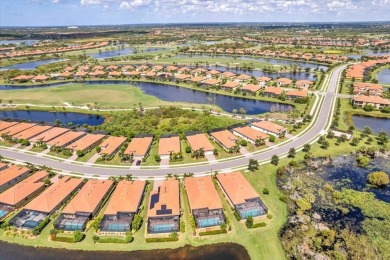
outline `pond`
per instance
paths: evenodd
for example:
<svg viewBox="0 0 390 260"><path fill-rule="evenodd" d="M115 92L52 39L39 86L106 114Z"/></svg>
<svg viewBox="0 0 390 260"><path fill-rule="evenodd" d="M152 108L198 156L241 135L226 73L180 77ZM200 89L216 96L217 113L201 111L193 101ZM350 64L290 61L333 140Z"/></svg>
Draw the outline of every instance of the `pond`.
<svg viewBox="0 0 390 260"><path fill-rule="evenodd" d="M352 120L354 124L357 128L362 129L367 126L371 128L372 129L374 133L378 133L380 131L386 131L390 136L390 118L385 118L375 117L360 115L352 115Z"/></svg>
<svg viewBox="0 0 390 260"><path fill-rule="evenodd" d="M66 60L67 59L48 59L46 60L42 60L34 61L23 63L13 65L5 67L0 68L0 71L15 69L22 70L32 70L39 66L52 63L58 62Z"/></svg>
<svg viewBox="0 0 390 260"><path fill-rule="evenodd" d="M351 58L358 59L360 59L363 55L367 56L378 55L390 55L390 49L389 51L385 51L379 50L377 51L369 49L365 49L367 50L363 50L363 54L351 54L345 55Z"/></svg>
<svg viewBox="0 0 390 260"><path fill-rule="evenodd" d="M380 71L379 71L377 75L378 82L381 84L390 84L390 69L384 69Z"/></svg>
<svg viewBox="0 0 390 260"><path fill-rule="evenodd" d="M228 244L219 244L197 247L186 246L178 249L164 249L145 251L122 252L106 251L102 252L98 251L81 251L61 249L31 247L27 247L14 244L10 244L5 242L0 242L1 249L0 252L0 259L8 260L21 259L119 259L156 259L176 259L180 260L182 259L195 260L199 259L206 260L224 259L225 260L248 260L250 259L248 254L244 247L237 244L230 243Z"/></svg>
<svg viewBox="0 0 390 260"><path fill-rule="evenodd" d="M298 61L287 60L270 58L261 58L242 55L238 55L240 56L236 56L237 61L242 60L252 61L256 61L265 63L269 63L273 65L288 66L293 66L295 65L304 69L306 68L315 69L323 69L325 72L328 68L328 66L323 65L319 65L314 63ZM220 55L198 54L178 54L177 53L176 58L214 58L231 59L234 57L231 55Z"/></svg>
<svg viewBox="0 0 390 260"><path fill-rule="evenodd" d="M209 104L208 97L212 97L212 103L218 106L225 111L231 113L235 109L239 110L240 108L244 108L246 110L246 114L251 115L261 114L263 113L270 112L272 106L278 105L279 111L286 111L291 110L293 106L275 102L270 102L230 96L219 94L215 94L197 90L160 83L148 82L139 82L117 81L99 80L101 81L86 81L82 84L89 85L112 84L126 85L127 86L132 85L141 89L144 93L165 101L194 103L203 104ZM22 89L27 87L4 85L0 85L0 90L9 90ZM73 84L68 82L66 83L59 83L42 85L37 87L53 87ZM35 86L27 86L28 89Z"/></svg>
<svg viewBox="0 0 390 260"><path fill-rule="evenodd" d="M8 45L12 44L17 45L25 45L30 46L35 44L39 42L39 40L0 40L0 46L3 45Z"/></svg>
<svg viewBox="0 0 390 260"><path fill-rule="evenodd" d="M73 123L73 125L81 125L85 124L92 125L101 125L104 121L104 117L98 115L86 114L70 112L49 112L45 111L25 110L0 110L0 118L6 118L23 120L27 120L35 122L40 122L53 123L59 120L63 124Z"/></svg>
<svg viewBox="0 0 390 260"><path fill-rule="evenodd" d="M106 51L102 51L97 53L89 54L89 56L90 56L97 59L112 58L112 57L128 55L133 53L134 52L134 48L123 48L113 47L115 48L114 50L110 49L109 49Z"/></svg>

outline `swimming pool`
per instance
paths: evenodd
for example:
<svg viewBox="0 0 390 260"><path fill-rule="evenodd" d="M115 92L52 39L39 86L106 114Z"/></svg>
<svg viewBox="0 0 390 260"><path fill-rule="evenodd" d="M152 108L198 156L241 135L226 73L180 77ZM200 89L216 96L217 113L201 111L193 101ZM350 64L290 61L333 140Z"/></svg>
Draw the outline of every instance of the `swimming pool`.
<svg viewBox="0 0 390 260"><path fill-rule="evenodd" d="M151 227L151 229L152 231L157 233L162 232L171 232L175 226L175 224L156 224Z"/></svg>
<svg viewBox="0 0 390 260"><path fill-rule="evenodd" d="M106 229L106 231L126 231L130 230L130 224L128 223L108 223L108 225Z"/></svg>
<svg viewBox="0 0 390 260"><path fill-rule="evenodd" d="M261 215L263 213L259 210L261 209L249 209L245 210L241 210L240 213L240 214L242 218L243 219L244 219L250 216L252 217L256 217Z"/></svg>
<svg viewBox="0 0 390 260"><path fill-rule="evenodd" d="M222 221L217 217L214 217L205 219L200 219L196 222L198 222L198 227L201 228L213 226L216 226L222 224Z"/></svg>
<svg viewBox="0 0 390 260"><path fill-rule="evenodd" d="M9 213L9 211L1 209L0 210L0 220L2 218Z"/></svg>

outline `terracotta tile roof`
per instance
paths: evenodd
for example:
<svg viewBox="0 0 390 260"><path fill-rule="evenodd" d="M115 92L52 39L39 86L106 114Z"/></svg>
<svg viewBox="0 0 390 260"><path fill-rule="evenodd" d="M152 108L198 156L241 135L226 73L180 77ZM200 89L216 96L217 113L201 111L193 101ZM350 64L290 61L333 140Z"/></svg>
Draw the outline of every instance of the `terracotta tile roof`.
<svg viewBox="0 0 390 260"><path fill-rule="evenodd" d="M226 130L221 130L223 131L219 131L210 133L210 135L216 139L218 141L225 147L228 149L229 149L235 146L238 139L237 137L233 135L230 131Z"/></svg>
<svg viewBox="0 0 390 260"><path fill-rule="evenodd" d="M257 77L258 81L263 82L267 82L272 80L272 78L264 76L258 78Z"/></svg>
<svg viewBox="0 0 390 260"><path fill-rule="evenodd" d="M252 125L262 129L264 129L268 131L273 133L278 134L282 132L287 130L287 129L277 124L273 123L269 121L258 121L260 122L256 122L252 123Z"/></svg>
<svg viewBox="0 0 390 260"><path fill-rule="evenodd" d="M377 96L371 96L361 95L357 95L353 98L355 102L362 102L375 104L390 105L390 101L381 97Z"/></svg>
<svg viewBox="0 0 390 260"><path fill-rule="evenodd" d="M1 134L5 134L9 136L12 136L17 134L25 130L34 126L35 126L35 124L27 123L22 122L22 123L17 124L13 126L0 131Z"/></svg>
<svg viewBox="0 0 390 260"><path fill-rule="evenodd" d="M46 143L51 146L57 146L61 147L76 139L77 139L85 135L87 133L81 132L77 132L69 131L47 142Z"/></svg>
<svg viewBox="0 0 390 260"><path fill-rule="evenodd" d="M32 80L37 81L41 81L49 79L49 77L44 75L38 75L33 78L32 79Z"/></svg>
<svg viewBox="0 0 390 260"><path fill-rule="evenodd" d="M19 76L12 78L11 81L15 81L16 79L16 81L23 80L30 80L36 76L24 75L19 75Z"/></svg>
<svg viewBox="0 0 390 260"><path fill-rule="evenodd" d="M127 139L126 137L120 137L110 136L106 139L98 146L102 148L102 149L100 152L100 154L105 154L109 155L113 154L116 150L122 146Z"/></svg>
<svg viewBox="0 0 390 260"><path fill-rule="evenodd" d="M87 149L91 146L102 140L104 137L105 139L105 135L99 134L86 134L86 135L79 139L66 147L75 151L83 151Z"/></svg>
<svg viewBox="0 0 390 260"><path fill-rule="evenodd" d="M241 127L233 128L232 131L234 131L254 141L257 139L267 139L269 136L248 126L243 126L245 127Z"/></svg>
<svg viewBox="0 0 390 260"><path fill-rule="evenodd" d="M282 88L278 87L266 87L263 92L266 93L271 93L277 95L283 94L282 93L284 90Z"/></svg>
<svg viewBox="0 0 390 260"><path fill-rule="evenodd" d="M179 136L173 136L169 137L164 137L160 138L159 143L158 155L169 155L172 153L177 153L181 151L181 147L180 140Z"/></svg>
<svg viewBox="0 0 390 260"><path fill-rule="evenodd" d="M202 133L198 133L200 134L197 134L186 136L186 138L192 150L196 151L202 148L203 148L204 151L212 151L214 150L214 146L211 143L206 135Z"/></svg>
<svg viewBox="0 0 390 260"><path fill-rule="evenodd" d="M189 177L185 178L185 186L189 201L191 210L208 208L209 210L220 209L222 208L222 204L213 182L210 176L205 176L203 177Z"/></svg>
<svg viewBox="0 0 390 260"><path fill-rule="evenodd" d="M286 91L286 96L299 97L306 97L308 94L307 90L291 90L287 92Z"/></svg>
<svg viewBox="0 0 390 260"><path fill-rule="evenodd" d="M370 83L360 82L358 83L354 83L354 88L362 89L377 90L382 90L382 86L378 84Z"/></svg>
<svg viewBox="0 0 390 260"><path fill-rule="evenodd" d="M42 133L52 128L52 126L46 126L36 125L32 127L27 129L13 136L13 138L20 139L25 139L29 140L29 139Z"/></svg>
<svg viewBox="0 0 390 260"><path fill-rule="evenodd" d="M145 181L138 180L130 181L123 180L119 182L111 196L103 215L115 215L118 213L137 213L139 205L142 199L144 190L146 185Z"/></svg>
<svg viewBox="0 0 390 260"><path fill-rule="evenodd" d="M203 83L207 85L217 85L221 83L220 81L216 79L211 78L206 80L203 82Z"/></svg>
<svg viewBox="0 0 390 260"><path fill-rule="evenodd" d="M113 181L109 180L89 180L81 189L77 194L67 205L64 209L62 213L65 214L74 214L78 212L93 213L99 206L113 185Z"/></svg>
<svg viewBox="0 0 390 260"><path fill-rule="evenodd" d="M14 206L25 200L29 196L40 189L44 187L44 183L43 180L48 177L48 173L45 171L39 171L12 187L0 194L0 203L9 205Z"/></svg>
<svg viewBox="0 0 390 260"><path fill-rule="evenodd" d="M238 76L237 75L236 79L241 80L247 80L251 79L251 76L244 74L242 74Z"/></svg>
<svg viewBox="0 0 390 260"><path fill-rule="evenodd" d="M220 86L226 88L230 88L232 89L238 87L240 84L237 82L233 81L229 81L224 84Z"/></svg>
<svg viewBox="0 0 390 260"><path fill-rule="evenodd" d="M315 83L314 82L307 80L299 80L297 81L296 81L295 85L300 87L304 87L304 85L308 85L311 86Z"/></svg>
<svg viewBox="0 0 390 260"><path fill-rule="evenodd" d="M16 165L12 165L7 168L1 171L0 172L0 186L1 186L29 172L30 171L29 168Z"/></svg>
<svg viewBox="0 0 390 260"><path fill-rule="evenodd" d="M179 185L179 181L171 178L163 181L162 185L157 190L153 190L150 195L149 204L148 217L172 216L180 215L180 202ZM163 205L165 205L167 210L171 209L171 213L164 214L160 214L159 210L161 210Z"/></svg>
<svg viewBox="0 0 390 260"><path fill-rule="evenodd" d="M174 79L183 80L190 78L192 76L185 74L175 74L174 78L175 77L176 78Z"/></svg>
<svg viewBox="0 0 390 260"><path fill-rule="evenodd" d="M246 85L240 89L242 90L252 92L254 93L260 90L262 88L258 85L250 84L248 84Z"/></svg>
<svg viewBox="0 0 390 260"><path fill-rule="evenodd" d="M79 71L75 73L74 76L81 77L83 77L87 75L89 73L85 71Z"/></svg>
<svg viewBox="0 0 390 260"><path fill-rule="evenodd" d="M153 77L157 75L154 71L150 71L144 74L146 75L144 76Z"/></svg>
<svg viewBox="0 0 390 260"><path fill-rule="evenodd" d="M220 76L224 78L228 78L236 76L237 75L231 72L227 71L220 74Z"/></svg>
<svg viewBox="0 0 390 260"><path fill-rule="evenodd" d="M18 122L14 122L0 121L0 131L4 130L10 127L18 124Z"/></svg>
<svg viewBox="0 0 390 260"><path fill-rule="evenodd" d="M211 70L207 72L208 74L212 75L216 75L221 74L221 72L216 70Z"/></svg>
<svg viewBox="0 0 390 260"><path fill-rule="evenodd" d="M217 178L223 189L229 198L231 202L235 205L241 204L246 202L246 200L255 198L260 197L253 188L245 178L240 172L232 172L234 173L229 173L217 174Z"/></svg>
<svg viewBox="0 0 390 260"><path fill-rule="evenodd" d="M281 78L277 79L278 84L280 82L285 85L290 85L292 82L292 80L287 78Z"/></svg>
<svg viewBox="0 0 390 260"><path fill-rule="evenodd" d="M153 141L153 137L134 137L129 144L124 153L125 154L129 154L129 155L133 154L135 156L145 156L147 153Z"/></svg>
<svg viewBox="0 0 390 260"><path fill-rule="evenodd" d="M191 78L190 81L195 82L200 82L205 80L206 78L201 76L198 76Z"/></svg>
<svg viewBox="0 0 390 260"><path fill-rule="evenodd" d="M73 73L69 72L63 72L58 75L61 77L69 77L73 75Z"/></svg>
<svg viewBox="0 0 390 260"><path fill-rule="evenodd" d="M122 74L122 72L116 71L110 71L108 74L108 76L121 76Z"/></svg>
<svg viewBox="0 0 390 260"><path fill-rule="evenodd" d="M40 140L44 142L47 142L65 133L70 131L70 129L57 127L54 127L49 130L42 133L30 139L31 142L36 142Z"/></svg>
<svg viewBox="0 0 390 260"><path fill-rule="evenodd" d="M72 193L82 184L82 179L74 178L68 177L70 176L66 176L56 182L49 187L43 192L33 200L25 206L25 209L37 211L47 213L51 213L55 209Z"/></svg>

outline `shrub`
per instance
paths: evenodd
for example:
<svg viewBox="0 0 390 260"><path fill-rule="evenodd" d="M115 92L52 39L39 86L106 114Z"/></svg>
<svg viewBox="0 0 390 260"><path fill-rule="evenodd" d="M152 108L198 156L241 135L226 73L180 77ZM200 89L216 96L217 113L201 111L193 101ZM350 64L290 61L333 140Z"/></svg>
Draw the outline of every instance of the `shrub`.
<svg viewBox="0 0 390 260"><path fill-rule="evenodd" d="M385 172L381 171L376 171L378 172L373 172L368 175L367 178L367 182L372 185L374 185L378 187L384 186L388 185L390 181L389 178L389 177Z"/></svg>
<svg viewBox="0 0 390 260"><path fill-rule="evenodd" d="M253 217L252 216L248 216L246 219L246 226L247 228L251 228L253 225Z"/></svg>
<svg viewBox="0 0 390 260"><path fill-rule="evenodd" d="M38 226L34 228L32 232L34 236L35 235L39 235L45 226L50 222L50 218L48 217L44 219Z"/></svg>
<svg viewBox="0 0 390 260"><path fill-rule="evenodd" d="M81 231L77 230L75 232L74 230L73 238L74 242L79 242L83 240L84 236L84 235Z"/></svg>
<svg viewBox="0 0 390 260"><path fill-rule="evenodd" d="M276 138L275 136L271 135L269 137L269 141L271 142L275 142Z"/></svg>
<svg viewBox="0 0 390 260"><path fill-rule="evenodd" d="M199 236L201 236L214 235L228 233L226 232L228 231L224 230L219 229L219 230L206 231L202 232L199 233Z"/></svg>
<svg viewBox="0 0 390 260"><path fill-rule="evenodd" d="M98 242L100 238L99 236L95 235L93 235L92 239L94 243Z"/></svg>
<svg viewBox="0 0 390 260"><path fill-rule="evenodd" d="M233 209L233 214L237 221L240 221L241 219L237 211Z"/></svg>
<svg viewBox="0 0 390 260"><path fill-rule="evenodd" d="M161 160L160 156L157 154L154 156L156 162L160 162Z"/></svg>
<svg viewBox="0 0 390 260"><path fill-rule="evenodd" d="M53 241L60 242L71 243L75 243L74 238L70 237L57 237L59 236L55 237L55 238L51 240Z"/></svg>
<svg viewBox="0 0 390 260"><path fill-rule="evenodd" d="M370 158L366 157L367 156L360 155L359 157L358 155L357 161L359 166L362 167L366 167L368 166L370 162Z"/></svg>
<svg viewBox="0 0 390 260"><path fill-rule="evenodd" d="M255 228L267 226L267 223L263 222L259 222L261 223L257 223L253 224L251 228Z"/></svg>
<svg viewBox="0 0 390 260"><path fill-rule="evenodd" d="M240 143L240 145L245 147L246 145L247 147L248 143L246 140L241 140Z"/></svg>
<svg viewBox="0 0 390 260"><path fill-rule="evenodd" d="M192 151L190 146L186 146L185 149L186 154L187 153L191 153L191 151Z"/></svg>
<svg viewBox="0 0 390 260"><path fill-rule="evenodd" d="M178 238L174 239L176 238L168 237L160 237L162 238L156 237L152 237L154 238L146 238L146 243L163 242L173 242L178 241Z"/></svg>
<svg viewBox="0 0 390 260"><path fill-rule="evenodd" d="M218 151L219 150L215 148L213 151L213 154L216 156L219 154Z"/></svg>
<svg viewBox="0 0 390 260"><path fill-rule="evenodd" d="M267 214L267 218L270 219L274 218L273 217L273 215L271 214Z"/></svg>
<svg viewBox="0 0 390 260"><path fill-rule="evenodd" d="M142 225L143 219L139 214L136 214L133 219L132 222L132 229L136 231L139 230Z"/></svg>
<svg viewBox="0 0 390 260"><path fill-rule="evenodd" d="M283 194L279 196L279 200L285 203L289 202L288 201L288 197L285 195Z"/></svg>
<svg viewBox="0 0 390 260"><path fill-rule="evenodd" d="M268 195L269 193L269 189L268 188L264 188L263 190L263 194L264 194Z"/></svg>

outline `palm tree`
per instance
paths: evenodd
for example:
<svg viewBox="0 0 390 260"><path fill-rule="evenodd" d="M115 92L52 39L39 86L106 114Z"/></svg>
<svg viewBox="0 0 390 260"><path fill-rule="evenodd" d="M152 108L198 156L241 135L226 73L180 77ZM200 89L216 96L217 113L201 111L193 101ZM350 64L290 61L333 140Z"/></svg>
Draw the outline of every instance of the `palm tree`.
<svg viewBox="0 0 390 260"><path fill-rule="evenodd" d="M9 103L12 107L13 101L13 100L9 100Z"/></svg>
<svg viewBox="0 0 390 260"><path fill-rule="evenodd" d="M265 143L264 139L258 138L255 140L255 145L257 146L261 146L265 145Z"/></svg>
<svg viewBox="0 0 390 260"><path fill-rule="evenodd" d="M170 173L166 175L166 180L172 177L172 174Z"/></svg>
<svg viewBox="0 0 390 260"><path fill-rule="evenodd" d="M244 108L240 108L240 110L239 110L242 117L243 119L245 114L246 114L246 110Z"/></svg>
<svg viewBox="0 0 390 260"><path fill-rule="evenodd" d="M125 176L125 180L130 181L132 180L132 174L126 174Z"/></svg>
<svg viewBox="0 0 390 260"><path fill-rule="evenodd" d="M233 117L235 117L238 111L236 110L238 109L233 109L232 114L233 112Z"/></svg>

